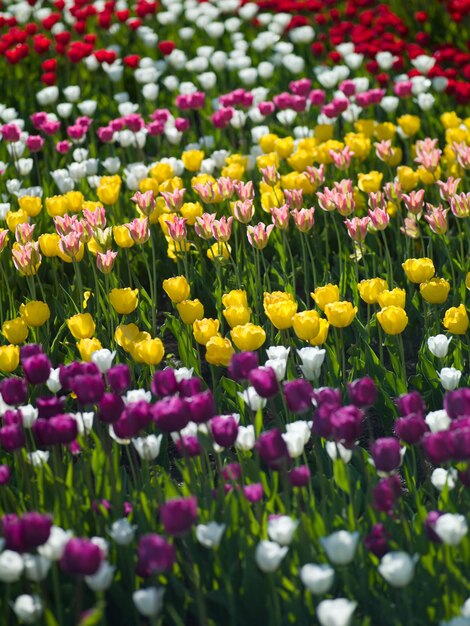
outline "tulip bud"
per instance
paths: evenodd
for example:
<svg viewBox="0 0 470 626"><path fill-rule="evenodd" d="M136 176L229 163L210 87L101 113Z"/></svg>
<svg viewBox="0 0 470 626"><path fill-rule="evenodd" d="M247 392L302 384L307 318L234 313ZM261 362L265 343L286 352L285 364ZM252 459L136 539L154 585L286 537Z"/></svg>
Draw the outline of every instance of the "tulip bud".
<svg viewBox="0 0 470 626"><path fill-rule="evenodd" d="M103 553L99 546L88 539L82 538L71 538L65 546L60 562L60 566L62 570L69 574L75 575L92 576L97 573L103 560Z"/></svg>
<svg viewBox="0 0 470 626"><path fill-rule="evenodd" d="M171 535L180 536L186 534L196 520L197 516L197 501L195 497L179 498L168 501L160 507L160 514L163 525L166 532Z"/></svg>

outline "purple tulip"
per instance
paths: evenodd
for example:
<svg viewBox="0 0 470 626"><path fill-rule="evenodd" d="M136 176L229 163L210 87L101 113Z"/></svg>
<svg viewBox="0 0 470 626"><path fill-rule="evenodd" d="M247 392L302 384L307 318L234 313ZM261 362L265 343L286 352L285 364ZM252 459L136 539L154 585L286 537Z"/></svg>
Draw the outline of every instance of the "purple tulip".
<svg viewBox="0 0 470 626"><path fill-rule="evenodd" d="M16 552L22 553L27 551L23 536L21 520L16 514L5 514L1 520L2 532L5 543L5 547Z"/></svg>
<svg viewBox="0 0 470 626"><path fill-rule="evenodd" d="M276 396L279 390L279 386L274 369L267 367L259 367L259 368L251 370L249 374L249 379L250 383L255 389L259 396L263 398L272 398Z"/></svg>
<svg viewBox="0 0 470 626"><path fill-rule="evenodd" d="M395 504L401 493L401 485L400 478L397 474L381 479L374 488L372 493L373 499L373 505L376 510L391 515Z"/></svg>
<svg viewBox="0 0 470 626"><path fill-rule="evenodd" d="M379 558L381 558L390 551L388 540L389 535L383 524L376 524L372 527L371 531L364 540L364 544L367 549Z"/></svg>
<svg viewBox="0 0 470 626"><path fill-rule="evenodd" d="M105 423L112 423L116 422L120 419L121 415L125 408L124 402L121 396L116 393L109 392L105 392L102 397L99 403L99 411L98 413L99 419Z"/></svg>
<svg viewBox="0 0 470 626"><path fill-rule="evenodd" d="M12 426L10 425L21 426L22 424L22 415L20 410L7 410L3 415L2 420L4 426Z"/></svg>
<svg viewBox="0 0 470 626"><path fill-rule="evenodd" d="M67 365L59 365L59 381L64 392L72 391L71 383L76 376L101 376L100 372L97 366L91 362L73 362Z"/></svg>
<svg viewBox="0 0 470 626"><path fill-rule="evenodd" d="M192 435L186 435L181 438L176 440L176 446L181 456L187 456L188 458L192 458L200 455L202 451L201 445L197 437Z"/></svg>
<svg viewBox="0 0 470 626"><path fill-rule="evenodd" d="M42 346L38 344L26 344L20 348L20 359L21 363L28 358L33 356L38 355L43 353Z"/></svg>
<svg viewBox="0 0 470 626"><path fill-rule="evenodd" d="M174 370L169 367L163 370L155 372L151 385L151 389L155 396L162 398L173 395L178 391L178 385Z"/></svg>
<svg viewBox="0 0 470 626"><path fill-rule="evenodd" d="M259 363L257 352L250 352L246 351L246 352L237 353L233 354L228 367L229 376L237 382L248 380L250 372L258 367Z"/></svg>
<svg viewBox="0 0 470 626"><path fill-rule="evenodd" d="M313 391L312 387L308 381L304 379L299 379L288 382L286 382L283 389L287 405L290 411L299 414L312 410L312 403Z"/></svg>
<svg viewBox="0 0 470 626"><path fill-rule="evenodd" d="M388 437L378 439L371 447L370 451L377 471L385 472L389 473L395 470L400 466L402 458L400 442L396 438Z"/></svg>
<svg viewBox="0 0 470 626"><path fill-rule="evenodd" d="M178 391L181 397L190 398L197 394L201 391L201 380L195 376L190 378L181 380L178 384Z"/></svg>
<svg viewBox="0 0 470 626"><path fill-rule="evenodd" d="M210 420L215 414L215 405L212 393L209 389L193 396L187 400L187 404L191 421L198 423L204 423Z"/></svg>
<svg viewBox="0 0 470 626"><path fill-rule="evenodd" d="M453 457L453 449L449 431L442 431L434 433L429 433L424 436L422 440L422 444L426 454L433 464L440 465L450 461Z"/></svg>
<svg viewBox="0 0 470 626"><path fill-rule="evenodd" d="M64 412L65 401L64 397L51 396L49 397L40 397L36 399L36 404L38 411L38 417L42 419L47 419L55 416Z"/></svg>
<svg viewBox="0 0 470 626"><path fill-rule="evenodd" d="M36 355L28 357L21 361L21 362L25 376L29 383L36 385L45 383L48 380L52 366L50 361L46 354L41 353Z"/></svg>
<svg viewBox="0 0 470 626"><path fill-rule="evenodd" d="M423 399L420 393L416 391L413 391L403 395L396 399L396 403L398 407L401 416L405 417L411 414L424 414L426 410L425 404Z"/></svg>
<svg viewBox="0 0 470 626"><path fill-rule="evenodd" d="M3 426L0 430L0 442L3 448L8 452L12 452L19 449L25 447L26 443L25 435L22 426L13 424L8 426Z"/></svg>
<svg viewBox="0 0 470 626"><path fill-rule="evenodd" d="M0 393L5 403L12 406L23 404L26 402L28 391L27 381L25 379L17 377L11 377L3 380L0 384Z"/></svg>
<svg viewBox="0 0 470 626"><path fill-rule="evenodd" d="M470 426L466 426L462 428L450 430L450 439L453 452L453 459L457 461L466 461L470 460Z"/></svg>
<svg viewBox="0 0 470 626"><path fill-rule="evenodd" d="M148 534L141 537L139 541L137 554L138 558L136 569L138 576L146 578L153 575L170 571L176 561L176 555L175 548L162 536L155 534Z"/></svg>
<svg viewBox="0 0 470 626"><path fill-rule="evenodd" d="M339 409L338 405L325 402L319 406L314 413L313 420L312 432L318 436L324 438L328 438L332 435L333 429L332 421L331 420L334 413Z"/></svg>
<svg viewBox="0 0 470 626"><path fill-rule="evenodd" d="M320 407L326 404L338 408L342 406L342 402L341 393L339 389L326 387L313 391L313 398L318 406L316 407Z"/></svg>
<svg viewBox="0 0 470 626"><path fill-rule="evenodd" d="M236 441L238 433L238 422L231 416L225 416L223 417L219 416L213 418L210 423L211 430L214 441L219 445L225 448L231 447Z"/></svg>
<svg viewBox="0 0 470 626"><path fill-rule="evenodd" d="M113 423L113 428L117 436L122 439L136 437L140 431L148 426L152 420L152 407L145 401L144 400L137 402L128 404L122 412L118 420Z"/></svg>
<svg viewBox="0 0 470 626"><path fill-rule="evenodd" d="M311 479L311 471L307 465L301 465L303 466L296 467L291 470L289 474L289 481L292 487L304 487L308 485Z"/></svg>
<svg viewBox="0 0 470 626"><path fill-rule="evenodd" d="M70 384L72 391L76 394L78 403L82 405L90 405L98 403L102 397L105 391L105 386L104 381L101 375L79 375L74 377Z"/></svg>
<svg viewBox="0 0 470 626"><path fill-rule="evenodd" d="M351 403L361 408L366 408L372 406L376 401L378 393L377 386L371 377L364 377L354 381L348 385L348 391Z"/></svg>
<svg viewBox="0 0 470 626"><path fill-rule="evenodd" d="M435 532L435 528L437 520L444 514L442 511L435 510L429 512L424 523L424 529L427 536L432 542L437 543L441 543L442 541L438 534Z"/></svg>
<svg viewBox="0 0 470 626"><path fill-rule="evenodd" d="M395 434L398 438L411 445L414 445L420 442L424 434L428 432L429 428L424 418L421 414L410 414L409 416L396 419L394 425Z"/></svg>
<svg viewBox="0 0 470 626"><path fill-rule="evenodd" d="M243 493L246 499L252 503L257 503L262 499L264 494L263 487L261 483L252 483L254 484L247 485L243 487Z"/></svg>
<svg viewBox="0 0 470 626"><path fill-rule="evenodd" d="M13 514L3 516L2 521L2 529L6 547L11 550L19 552L26 552L31 551L45 543L49 538L52 525L52 520L50 516L34 512L30 512L24 514L21 518Z"/></svg>
<svg viewBox="0 0 470 626"><path fill-rule="evenodd" d="M470 388L467 387L454 390L446 393L444 399L444 408L451 419L454 419L466 416L470 416Z"/></svg>
<svg viewBox="0 0 470 626"><path fill-rule="evenodd" d="M364 428L363 424L364 414L361 409L353 405L347 405L336 410L331 416L332 434L336 442L341 442L346 448L352 448L355 444L356 440L362 436Z"/></svg>
<svg viewBox="0 0 470 626"><path fill-rule="evenodd" d="M229 482L234 481L238 481L241 477L242 473L242 469L240 463L230 463L222 468L222 474L225 480Z"/></svg>
<svg viewBox="0 0 470 626"><path fill-rule="evenodd" d="M131 379L131 375L129 366L122 364L117 364L109 369L106 373L106 379L111 389L116 393L124 393L130 386Z"/></svg>
<svg viewBox="0 0 470 626"><path fill-rule="evenodd" d="M195 496L185 498L179 498L168 501L160 507L160 516L165 530L169 535L180 536L186 534L197 519L197 500Z"/></svg>
<svg viewBox="0 0 470 626"><path fill-rule="evenodd" d="M5 464L1 464L0 467L0 486L4 486L4 485L8 484L9 481L11 477L11 470L9 466Z"/></svg>
<svg viewBox="0 0 470 626"><path fill-rule="evenodd" d="M159 401L152 407L153 420L159 429L163 432L173 432L182 430L188 424L190 417L189 403L183 399L177 396L172 396Z"/></svg>
<svg viewBox="0 0 470 626"><path fill-rule="evenodd" d="M256 443L256 448L261 459L269 468L277 470L289 463L289 456L287 446L283 438L279 429L275 428L260 435Z"/></svg>
<svg viewBox="0 0 470 626"><path fill-rule="evenodd" d="M97 572L103 560L104 556L100 548L90 540L85 538L73 538L68 541L65 547L60 563L61 569L67 573L73 575L92 576Z"/></svg>
<svg viewBox="0 0 470 626"><path fill-rule="evenodd" d="M36 441L39 446L48 446L62 444L69 444L77 438L78 430L77 421L69 415L63 414L47 419L37 419L34 423L32 429Z"/></svg>

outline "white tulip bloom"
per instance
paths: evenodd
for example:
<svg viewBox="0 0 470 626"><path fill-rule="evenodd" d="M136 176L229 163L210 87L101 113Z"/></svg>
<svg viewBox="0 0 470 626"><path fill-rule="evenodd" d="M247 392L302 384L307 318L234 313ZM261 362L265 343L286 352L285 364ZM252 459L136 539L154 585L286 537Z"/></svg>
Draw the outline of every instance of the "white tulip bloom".
<svg viewBox="0 0 470 626"><path fill-rule="evenodd" d="M378 571L390 586L401 588L409 584L414 576L415 565L418 559L417 555L411 557L408 553L401 551L387 553L382 559L378 567Z"/></svg>
<svg viewBox="0 0 470 626"><path fill-rule="evenodd" d="M288 552L288 547L284 546L282 547L278 544L274 542L264 540L259 543L255 552L255 559L258 566L264 573L272 573L278 568L281 562Z"/></svg>
<svg viewBox="0 0 470 626"><path fill-rule="evenodd" d="M359 533L355 532L351 533L345 530L341 530L333 533L326 537L320 538L320 542L326 552L329 559L333 564L344 565L350 563L354 558L359 538Z"/></svg>
<svg viewBox="0 0 470 626"><path fill-rule="evenodd" d="M305 587L312 593L319 595L327 593L330 589L334 581L335 573L333 568L327 564L305 564L300 571L300 578Z"/></svg>

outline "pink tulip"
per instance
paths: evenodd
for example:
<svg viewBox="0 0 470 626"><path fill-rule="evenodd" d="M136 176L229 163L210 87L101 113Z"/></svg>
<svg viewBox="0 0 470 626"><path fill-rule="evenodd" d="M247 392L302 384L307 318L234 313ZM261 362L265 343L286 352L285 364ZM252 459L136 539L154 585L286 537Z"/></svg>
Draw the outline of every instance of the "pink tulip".
<svg viewBox="0 0 470 626"><path fill-rule="evenodd" d="M255 248L260 250L265 248L267 246L270 234L274 228L274 225L272 224L266 227L265 223L260 223L255 226L248 225L247 230L247 237L250 244Z"/></svg>

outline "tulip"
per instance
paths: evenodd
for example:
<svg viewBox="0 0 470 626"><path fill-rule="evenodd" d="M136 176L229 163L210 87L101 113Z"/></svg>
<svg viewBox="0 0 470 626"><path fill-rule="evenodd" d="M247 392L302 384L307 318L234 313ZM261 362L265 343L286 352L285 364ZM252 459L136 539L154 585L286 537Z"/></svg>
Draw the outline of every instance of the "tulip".
<svg viewBox="0 0 470 626"><path fill-rule="evenodd" d="M20 622L27 624L36 624L40 619L43 612L43 605L40 597L36 595L34 596L26 594L22 594L16 598L13 604L13 611Z"/></svg>
<svg viewBox="0 0 470 626"><path fill-rule="evenodd" d="M219 524L215 522L211 522L205 525L200 523L196 528L196 537L200 544L209 549L216 549L220 544L221 540L226 528L226 524Z"/></svg>
<svg viewBox="0 0 470 626"><path fill-rule="evenodd" d="M454 419L461 417L470 415L470 388L463 388L453 391L451 391L444 396L444 409L449 418Z"/></svg>
<svg viewBox="0 0 470 626"><path fill-rule="evenodd" d="M311 295L318 307L324 312L326 305L339 301L339 288L337 285L329 284L328 285L316 288L314 292Z"/></svg>
<svg viewBox="0 0 470 626"><path fill-rule="evenodd" d="M231 416L215 417L210 422L211 431L215 442L221 447L228 448L234 444L237 438L238 432L238 422Z"/></svg>
<svg viewBox="0 0 470 626"><path fill-rule="evenodd" d="M145 617L152 619L152 618L156 618L161 611L163 606L163 599L165 592L165 588L150 587L152 588L141 589L134 592L132 596L134 604L138 612Z"/></svg>
<svg viewBox="0 0 470 626"><path fill-rule="evenodd" d="M341 302L334 302L325 305L325 313L329 323L333 326L339 328L343 328L348 326L352 323L357 312L357 307L353 306L350 302L345 301Z"/></svg>
<svg viewBox="0 0 470 626"><path fill-rule="evenodd" d="M188 406L191 417L191 421L200 424L207 422L215 415L215 405L213 396L211 390L206 390L206 391L194 394L188 399L189 401Z"/></svg>
<svg viewBox="0 0 470 626"><path fill-rule="evenodd" d="M263 497L264 492L263 491L263 487L261 483L252 483L254 484L247 485L243 487L243 493L246 499L252 503L259 502Z"/></svg>
<svg viewBox="0 0 470 626"><path fill-rule="evenodd" d="M385 280L378 278L375 278L367 280L362 280L358 285L359 294L364 301L368 304L375 304L378 302L378 298L381 293L387 289L387 284Z"/></svg>
<svg viewBox="0 0 470 626"><path fill-rule="evenodd" d="M131 525L129 521L125 518L121 518L123 519L116 520L111 526L109 533L111 537L118 545L125 546L130 545L134 539L135 531L137 527Z"/></svg>
<svg viewBox="0 0 470 626"><path fill-rule="evenodd" d="M399 476L393 475L380 480L374 488L372 493L373 499L373 505L376 510L383 512L389 515L392 515L395 504L401 494L401 484Z"/></svg>
<svg viewBox="0 0 470 626"><path fill-rule="evenodd" d="M318 595L322 595L328 592L333 585L335 573L333 568L326 564L305 564L300 571L300 578L305 587L312 593Z"/></svg>
<svg viewBox="0 0 470 626"><path fill-rule="evenodd" d="M105 389L104 381L101 375L79 375L74 377L71 383L71 389L76 394L78 402L83 405L96 404L100 400L104 393Z"/></svg>
<svg viewBox="0 0 470 626"><path fill-rule="evenodd" d="M294 413L304 413L312 409L312 405L313 391L310 383L303 379L286 382L284 385L283 390L287 405L290 411Z"/></svg>
<svg viewBox="0 0 470 626"><path fill-rule="evenodd" d="M259 367L259 368L251 370L249 374L249 380L260 397L264 398L271 398L276 396L279 390L279 386L275 372L271 367Z"/></svg>
<svg viewBox="0 0 470 626"><path fill-rule="evenodd" d="M173 278L167 279L163 281L163 288L172 302L177 304L187 300L190 294L190 288L188 282L184 276L178 276Z"/></svg>
<svg viewBox="0 0 470 626"><path fill-rule="evenodd" d="M75 575L92 576L97 573L103 560L103 553L99 546L88 539L82 538L71 538L66 545L59 563L62 570L69 574Z"/></svg>
<svg viewBox="0 0 470 626"><path fill-rule="evenodd" d="M430 433L424 436L422 440L422 444L426 454L433 464L437 465L448 462L453 457L453 449L451 440L448 431L441 431L434 433Z"/></svg>
<svg viewBox="0 0 470 626"><path fill-rule="evenodd" d="M390 552L383 556L379 565L378 570L387 583L394 587L400 588L409 584L414 576L415 565L417 557L412 557L405 552L399 551L397 552Z"/></svg>
<svg viewBox="0 0 470 626"><path fill-rule="evenodd" d="M319 316L317 312L312 310L313 311L304 311L300 313L296 313L293 318L293 328L296 335L303 340L310 340L317 336L320 328Z"/></svg>
<svg viewBox="0 0 470 626"><path fill-rule="evenodd" d="M401 464L402 459L401 452L401 447L399 441L394 438L389 437L387 438L382 438L375 441L371 448L371 455L377 471L389 473L397 469Z"/></svg>
<svg viewBox="0 0 470 626"><path fill-rule="evenodd" d="M224 317L231 328L247 324L250 320L251 313L251 309L245 307L241 305L236 305L227 307L223 312Z"/></svg>
<svg viewBox="0 0 470 626"><path fill-rule="evenodd" d="M460 304L459 307L452 307L446 311L443 322L444 327L452 334L459 334L463 335L467 332L469 325L469 318L464 304Z"/></svg>
<svg viewBox="0 0 470 626"><path fill-rule="evenodd" d="M213 336L206 342L206 353L205 355L206 361L212 365L227 367L234 352L233 347L229 339L218 336Z"/></svg>
<svg viewBox="0 0 470 626"><path fill-rule="evenodd" d="M110 302L116 313L123 315L127 315L133 312L137 308L138 302L138 289L122 288L124 289L112 289L109 295Z"/></svg>
<svg viewBox="0 0 470 626"><path fill-rule="evenodd" d="M427 338L427 344L430 351L435 357L439 358L443 358L447 357L449 345L452 339L451 337L448 338L444 335L441 334Z"/></svg>
<svg viewBox="0 0 470 626"><path fill-rule="evenodd" d="M27 380L17 377L11 377L3 380L0 384L0 393L5 403L11 406L22 404L26 401L28 390Z"/></svg>
<svg viewBox="0 0 470 626"><path fill-rule="evenodd" d="M184 324L191 325L191 327L196 320L201 320L204 316L204 308L202 304L198 299L192 300L185 299L177 303L177 309Z"/></svg>
<svg viewBox="0 0 470 626"><path fill-rule="evenodd" d="M140 458L146 461L151 461L157 458L160 452L161 443L163 435L156 436L151 434L145 437L139 437L133 439L133 444L138 453Z"/></svg>
<svg viewBox="0 0 470 626"><path fill-rule="evenodd" d="M168 534L176 536L181 536L186 534L197 519L197 502L196 497L190 497L188 498L179 498L168 501L160 507L160 515L165 530Z"/></svg>
<svg viewBox="0 0 470 626"><path fill-rule="evenodd" d="M309 467L306 465L301 465L303 466L296 467L291 470L289 474L289 481L292 487L303 487L307 486L310 482L311 478L311 473Z"/></svg>
<svg viewBox="0 0 470 626"><path fill-rule="evenodd" d="M51 370L51 363L48 357L44 354L38 354L21 360L21 362L25 376L29 383L36 385L46 383L49 378Z"/></svg>
<svg viewBox="0 0 470 626"><path fill-rule="evenodd" d="M237 354L233 354L229 365L228 370L230 377L239 382L248 379L250 371L258 367L258 355L254 352L245 352L247 351ZM232 334L235 345L238 346Z"/></svg>
<svg viewBox="0 0 470 626"><path fill-rule="evenodd" d="M431 484L440 492L444 491L445 488L448 491L452 491L456 487L458 474L456 470L452 468L447 470L443 468L436 468L431 475Z"/></svg>
<svg viewBox="0 0 470 626"><path fill-rule="evenodd" d="M40 555L24 554L23 557L24 567L24 571L26 579L35 582L40 582L46 579L52 564L51 561Z"/></svg>
<svg viewBox="0 0 470 626"><path fill-rule="evenodd" d="M138 558L136 570L138 575L144 577L149 577L153 575L171 571L176 560L176 555L175 548L163 537L156 534L148 534L140 537L138 548Z"/></svg>
<svg viewBox="0 0 470 626"><path fill-rule="evenodd" d="M351 623L352 617L358 603L342 598L337 598L332 600L324 600L318 604L316 613L321 626L347 626Z"/></svg>
<svg viewBox="0 0 470 626"><path fill-rule="evenodd" d="M336 442L340 442L348 448L353 447L356 440L362 436L363 430L363 424L364 414L362 410L353 405L348 405L338 409L332 414L330 419L333 436Z"/></svg>
<svg viewBox="0 0 470 626"><path fill-rule="evenodd" d="M458 387L462 373L461 371L453 367L446 368L442 368L438 375L442 386L446 391L450 391L454 390Z"/></svg>
<svg viewBox="0 0 470 626"><path fill-rule="evenodd" d="M27 339L29 331L28 327L25 321L22 317L18 317L11 320L5 321L2 326L2 333L10 344L17 345L23 343Z"/></svg>
<svg viewBox="0 0 470 626"><path fill-rule="evenodd" d="M206 346L210 339L218 334L220 323L220 321L209 318L204 318L200 320L196 320L193 324L193 334L196 342L202 345Z"/></svg>
<svg viewBox="0 0 470 626"><path fill-rule="evenodd" d="M151 383L152 391L155 395L163 398L164 397L172 395L176 393L178 389L178 384L176 379L175 372L172 368L168 367L161 371L157 371L154 375Z"/></svg>
<svg viewBox="0 0 470 626"><path fill-rule="evenodd" d="M383 524L376 524L372 527L371 531L364 540L364 544L367 549L380 559L390 550L388 542L388 534Z"/></svg>
<svg viewBox="0 0 470 626"><path fill-rule="evenodd" d="M92 591L97 592L103 592L107 590L112 584L116 567L112 566L107 562L103 561L95 574L91 576L85 576L85 581L87 585Z"/></svg>
<svg viewBox="0 0 470 626"><path fill-rule="evenodd" d="M260 223L255 226L247 225L247 237L250 245L259 250L263 249L267 246L270 235L275 226L272 224L266 227L264 223Z"/></svg>
<svg viewBox="0 0 470 626"><path fill-rule="evenodd" d="M402 266L408 279L409 280L414 283L423 283L429 280L434 276L435 268L432 260L428 258L421 258L419 259L409 259L402 264Z"/></svg>
<svg viewBox="0 0 470 626"><path fill-rule="evenodd" d="M325 359L326 351L318 348L319 347L310 347L308 348L303 348L296 351L302 362L300 367L303 374L306 379L311 381L319 378L321 370L321 367Z"/></svg>
<svg viewBox="0 0 470 626"><path fill-rule="evenodd" d="M377 320L379 321L380 325L386 334L395 335L402 333L408 323L408 317L404 309L394 306L389 306L377 313Z"/></svg>
<svg viewBox="0 0 470 626"><path fill-rule="evenodd" d="M0 346L0 371L7 373L11 373L18 367L20 359L20 352L17 346L13 345L6 346Z"/></svg>
<svg viewBox="0 0 470 626"><path fill-rule="evenodd" d="M264 573L273 573L279 566L281 562L286 555L288 550L287 546L281 547L277 543L270 541L261 541L257 546L255 553L255 559L258 566Z"/></svg>
<svg viewBox="0 0 470 626"><path fill-rule="evenodd" d="M411 414L406 417L399 418L395 421L394 428L396 436L400 439L411 445L413 445L421 441L422 437L428 430L428 425L421 414Z"/></svg>
<svg viewBox="0 0 470 626"><path fill-rule="evenodd" d="M17 552L6 549L0 555L0 581L4 583L13 583L19 581L24 569L23 559Z"/></svg>
<svg viewBox="0 0 470 626"><path fill-rule="evenodd" d="M468 532L468 525L464 516L458 514L446 513L439 516L435 523L434 531L444 544L452 546L458 546Z"/></svg>
<svg viewBox="0 0 470 626"><path fill-rule="evenodd" d="M400 414L405 417L411 414L417 413L418 414L424 414L426 408L422 397L420 393L416 391L412 391L399 397L396 401Z"/></svg>
<svg viewBox="0 0 470 626"><path fill-rule="evenodd" d="M297 303L290 300L283 300L265 306L265 311L272 324L279 330L285 330L293 326L293 319L297 310Z"/></svg>
<svg viewBox="0 0 470 626"><path fill-rule="evenodd" d="M116 393L121 393L125 391L129 388L130 384L130 370L128 366L124 364L119 364L110 368L106 373L106 378L108 383L112 390Z"/></svg>
<svg viewBox="0 0 470 626"><path fill-rule="evenodd" d="M333 564L345 565L351 562L354 558L359 538L359 533L357 532L352 533L342 530L325 537L320 538L320 542L326 552L329 559Z"/></svg>
<svg viewBox="0 0 470 626"><path fill-rule="evenodd" d="M450 285L448 281L442 278L433 278L428 281L420 284L420 293L424 300L432 304L440 304L446 301L450 290Z"/></svg>
<svg viewBox="0 0 470 626"><path fill-rule="evenodd" d="M266 465L272 469L277 470L286 464L288 460L288 451L287 446L279 430L277 429L273 429L269 431L261 434L256 444L256 448L261 459Z"/></svg>
<svg viewBox="0 0 470 626"><path fill-rule="evenodd" d="M385 308L389 306L394 306L399 307L404 309L406 300L406 291L403 289L395 288L392 290L385 290L378 294L377 299L378 303L381 308Z"/></svg>
<svg viewBox="0 0 470 626"><path fill-rule="evenodd" d="M272 516L268 521L268 535L270 540L282 546L287 546L291 544L296 530L299 524L299 520L294 520L285 514L280 516Z"/></svg>

